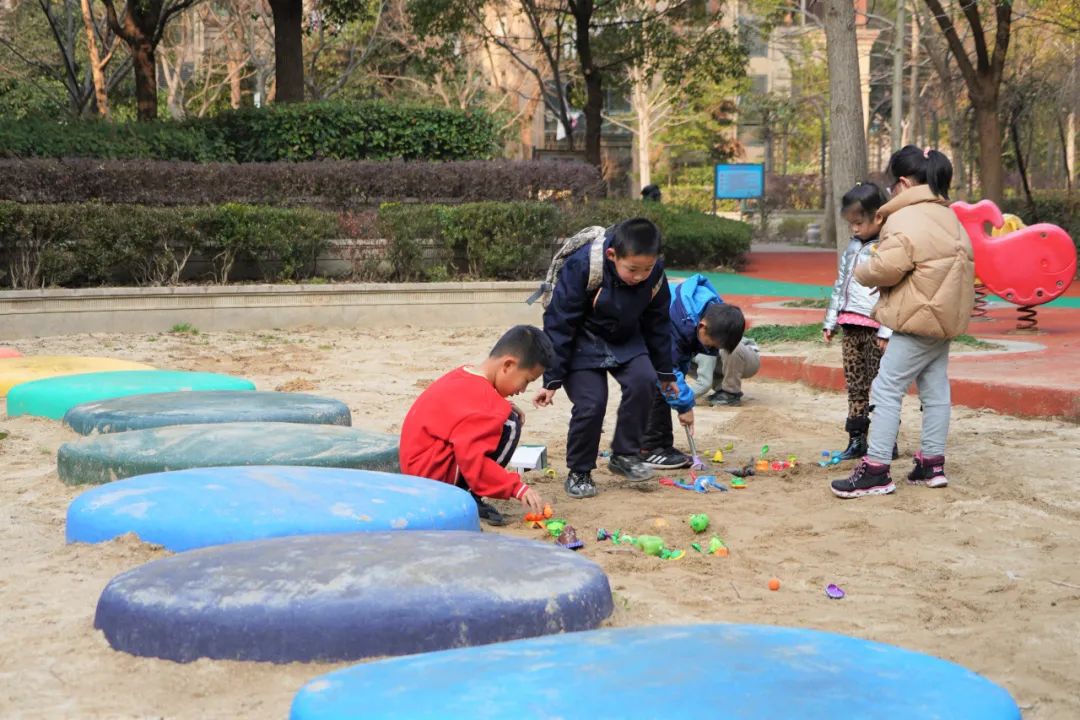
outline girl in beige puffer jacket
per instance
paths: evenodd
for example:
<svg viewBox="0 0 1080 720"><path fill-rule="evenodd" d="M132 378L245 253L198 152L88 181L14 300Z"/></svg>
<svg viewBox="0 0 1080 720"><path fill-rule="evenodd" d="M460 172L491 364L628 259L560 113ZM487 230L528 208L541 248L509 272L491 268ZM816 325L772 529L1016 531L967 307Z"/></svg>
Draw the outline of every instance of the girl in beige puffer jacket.
<svg viewBox="0 0 1080 720"><path fill-rule="evenodd" d="M889 467L899 426L902 398L913 381L917 384L923 408L921 446L908 482L939 488L948 484L944 471L944 451L949 425L951 405L947 366L951 340L965 331L974 299L974 266L971 242L947 202L953 166L941 152L906 146L892 155L887 172L893 178L892 199L878 211L883 223L880 242L871 260L856 267L855 278L864 285L878 287L880 298L872 313L873 319L894 330L869 395L874 419L869 431L867 456L846 479L833 481L832 491L843 499L895 491Z"/></svg>

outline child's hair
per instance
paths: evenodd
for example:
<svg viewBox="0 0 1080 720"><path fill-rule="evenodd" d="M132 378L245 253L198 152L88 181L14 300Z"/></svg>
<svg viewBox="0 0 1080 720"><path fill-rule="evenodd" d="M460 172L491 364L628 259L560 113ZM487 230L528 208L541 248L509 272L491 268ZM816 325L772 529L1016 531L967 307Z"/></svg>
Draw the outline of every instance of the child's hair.
<svg viewBox="0 0 1080 720"><path fill-rule="evenodd" d="M707 335L723 349L732 353L741 341L745 330L745 319L742 310L737 306L715 301L707 307L702 317Z"/></svg>
<svg viewBox="0 0 1080 720"><path fill-rule="evenodd" d="M494 358L508 355L518 360L520 366L526 369L530 369L538 367L546 368L551 365L554 354L554 350L550 338L540 329L530 325L516 325L507 331L497 342L488 356Z"/></svg>
<svg viewBox="0 0 1080 720"><path fill-rule="evenodd" d="M655 184L648 184L641 191L641 196L644 201L650 201L661 202L662 196L661 189Z"/></svg>
<svg viewBox="0 0 1080 720"><path fill-rule="evenodd" d="M872 182L859 182L842 197L841 210L846 213L851 208L857 206L866 217L873 218L879 208L886 203L888 199L883 189Z"/></svg>
<svg viewBox="0 0 1080 720"><path fill-rule="evenodd" d="M661 248L661 236L658 227L648 219L639 217L624 221L616 226L611 244L616 256L620 258L637 255L652 256L659 256Z"/></svg>
<svg viewBox="0 0 1080 720"><path fill-rule="evenodd" d="M947 200L953 174L952 164L946 155L936 150L928 149L924 150L912 145L907 145L894 153L888 163L887 172L895 182L902 177L913 177L920 184L927 184L935 195Z"/></svg>

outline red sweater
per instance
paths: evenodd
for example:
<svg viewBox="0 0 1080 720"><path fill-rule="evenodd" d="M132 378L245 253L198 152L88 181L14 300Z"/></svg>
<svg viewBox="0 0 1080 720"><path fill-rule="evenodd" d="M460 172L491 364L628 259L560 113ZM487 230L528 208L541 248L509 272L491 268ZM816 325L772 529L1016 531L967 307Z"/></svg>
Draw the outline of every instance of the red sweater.
<svg viewBox="0 0 1080 720"><path fill-rule="evenodd" d="M528 488L521 480L519 475L503 468L491 457L499 446L512 409L508 400L500 395L486 378L459 367L441 377L421 393L407 414L402 427L399 449L400 469L404 473L455 484L461 476L473 492L482 497L507 498L520 498Z"/></svg>

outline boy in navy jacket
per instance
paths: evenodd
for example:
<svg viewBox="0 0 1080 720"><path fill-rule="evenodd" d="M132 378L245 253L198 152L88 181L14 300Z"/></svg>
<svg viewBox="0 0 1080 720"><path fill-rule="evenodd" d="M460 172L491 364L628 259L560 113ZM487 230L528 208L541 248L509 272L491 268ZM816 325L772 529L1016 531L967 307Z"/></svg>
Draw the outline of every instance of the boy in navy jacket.
<svg viewBox="0 0 1080 720"><path fill-rule="evenodd" d="M557 389L563 386L573 406L567 441L568 476L565 482L566 493L573 498L586 498L598 494L590 474L596 465L608 393L608 372L620 383L622 395L608 469L635 482L648 480L654 473L640 461L641 441L658 379L665 392L676 393L672 363L670 316L668 310L670 294L660 255L661 241L659 229L647 219L634 218L609 228L603 242L602 276L597 291L589 291L590 248L587 244L570 255L561 269L544 316L544 328L554 346L554 360L544 373L544 387L533 400L537 406L550 405Z"/></svg>
<svg viewBox="0 0 1080 720"><path fill-rule="evenodd" d="M724 303L708 279L696 273L675 287L670 307L672 359L678 392L666 395L658 389L654 390L652 406L643 440L641 459L646 466L662 469L686 467L692 462L691 458L674 448L673 427L671 416L672 408L677 412L681 424L693 432L695 395L686 382L685 375L693 358L699 355L715 356L722 350L730 354L740 345L745 329L745 318L740 308Z"/></svg>

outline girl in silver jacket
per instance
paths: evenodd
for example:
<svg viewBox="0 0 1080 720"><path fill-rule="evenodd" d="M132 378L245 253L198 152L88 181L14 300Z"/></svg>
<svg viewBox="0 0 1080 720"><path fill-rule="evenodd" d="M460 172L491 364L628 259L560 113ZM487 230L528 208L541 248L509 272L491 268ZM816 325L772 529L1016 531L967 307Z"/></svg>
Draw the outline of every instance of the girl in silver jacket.
<svg viewBox="0 0 1080 720"><path fill-rule="evenodd" d="M843 365L848 394L849 411L845 427L849 435L849 444L839 457L844 460L861 458L866 454L869 425L869 395L871 384L877 373L883 351L892 332L872 319L871 314L878 299L876 288L867 288L853 278L856 266L869 259L875 249L882 223L876 219L877 210L888 200L884 191L874 183L861 182L842 197L843 218L850 224L852 239L840 259L838 273L823 325L824 341L829 344L838 326L843 330L842 343Z"/></svg>

